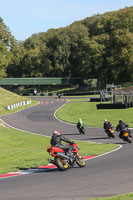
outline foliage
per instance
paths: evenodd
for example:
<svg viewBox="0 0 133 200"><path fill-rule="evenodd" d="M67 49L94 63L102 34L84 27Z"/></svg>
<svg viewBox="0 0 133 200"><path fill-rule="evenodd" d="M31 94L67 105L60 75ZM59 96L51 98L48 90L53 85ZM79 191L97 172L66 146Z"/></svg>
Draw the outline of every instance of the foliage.
<svg viewBox="0 0 133 200"><path fill-rule="evenodd" d="M6 76L6 68L8 65L12 57L12 50L15 48L16 42L14 38L11 34L8 28L4 23L1 17L0 19L0 78L2 78Z"/></svg>
<svg viewBox="0 0 133 200"><path fill-rule="evenodd" d="M98 79L98 84L103 85L111 83L120 84L126 82L131 82L133 78L133 7L129 7L118 11L104 13L103 15L98 14L80 21L77 21L70 25L64 28L55 29L51 29L46 32L43 32L38 34L34 34L26 40L12 45L11 40L11 36L3 24L3 33L2 38L5 38L5 29L8 36L8 42L4 39L1 44L1 48L4 56L6 54L1 61L0 65L5 67L0 69L3 75L5 70L9 78L10 77L78 77L82 77L83 82L89 78L94 78ZM10 53L10 56L6 56Z"/></svg>

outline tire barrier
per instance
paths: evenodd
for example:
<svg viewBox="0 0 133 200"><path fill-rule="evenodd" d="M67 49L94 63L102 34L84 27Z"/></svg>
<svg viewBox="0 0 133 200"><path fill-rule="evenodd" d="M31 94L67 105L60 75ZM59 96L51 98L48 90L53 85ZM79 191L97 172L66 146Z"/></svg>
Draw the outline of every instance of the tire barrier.
<svg viewBox="0 0 133 200"><path fill-rule="evenodd" d="M96 97L91 97L90 100L90 102L99 102L103 101L101 102L107 101L111 101L112 99L112 97L107 97L103 99L104 98Z"/></svg>
<svg viewBox="0 0 133 200"><path fill-rule="evenodd" d="M112 103L108 104L106 103L104 104L103 103L95 105L97 106L97 109L122 109L129 108L127 104L122 104L114 103L116 104Z"/></svg>
<svg viewBox="0 0 133 200"><path fill-rule="evenodd" d="M17 103L10 105L4 107L8 110L12 110L16 108L21 106L25 106L31 104L32 101L30 100L26 101L18 102Z"/></svg>

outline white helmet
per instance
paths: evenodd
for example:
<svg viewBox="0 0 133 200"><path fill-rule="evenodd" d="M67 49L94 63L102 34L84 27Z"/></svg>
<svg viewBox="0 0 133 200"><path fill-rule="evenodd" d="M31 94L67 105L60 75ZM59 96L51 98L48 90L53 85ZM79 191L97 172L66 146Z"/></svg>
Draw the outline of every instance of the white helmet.
<svg viewBox="0 0 133 200"><path fill-rule="evenodd" d="M53 134L56 135L60 135L60 132L58 131L53 131Z"/></svg>

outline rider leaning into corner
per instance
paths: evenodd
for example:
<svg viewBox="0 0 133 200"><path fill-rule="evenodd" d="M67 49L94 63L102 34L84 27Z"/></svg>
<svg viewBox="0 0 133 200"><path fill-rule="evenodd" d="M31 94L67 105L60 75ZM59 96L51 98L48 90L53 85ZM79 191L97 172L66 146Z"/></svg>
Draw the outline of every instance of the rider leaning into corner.
<svg viewBox="0 0 133 200"><path fill-rule="evenodd" d="M75 142L73 142L66 138L62 135L61 135L59 131L53 131L53 135L50 142L52 146L58 147L62 149L67 151L67 155L72 155L71 150L72 152L73 146L70 146ZM69 143L69 145L62 144L61 141L63 141L67 143Z"/></svg>
<svg viewBox="0 0 133 200"><path fill-rule="evenodd" d="M126 130L131 137L131 130L128 129L129 125L128 127L128 124L124 123L123 120L119 120L119 124L117 125L116 130L117 131L119 132L120 131L119 137L122 138L123 134L123 130L124 132Z"/></svg>
<svg viewBox="0 0 133 200"><path fill-rule="evenodd" d="M103 127L106 131L111 128L112 128L112 126L111 122L110 122L106 119L105 118Z"/></svg>
<svg viewBox="0 0 133 200"><path fill-rule="evenodd" d="M79 130L83 125L84 127L84 123L81 118L78 120L77 127Z"/></svg>

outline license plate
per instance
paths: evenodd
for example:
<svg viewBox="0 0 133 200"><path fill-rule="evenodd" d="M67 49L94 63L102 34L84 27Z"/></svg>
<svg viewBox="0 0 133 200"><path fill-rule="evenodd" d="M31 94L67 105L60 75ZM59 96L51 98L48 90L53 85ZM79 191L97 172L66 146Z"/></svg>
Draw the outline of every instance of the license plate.
<svg viewBox="0 0 133 200"><path fill-rule="evenodd" d="M126 134L125 132L123 136L125 137L129 136L128 135L127 131Z"/></svg>

